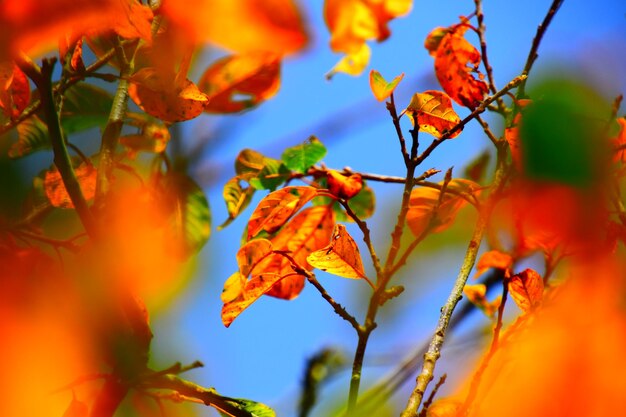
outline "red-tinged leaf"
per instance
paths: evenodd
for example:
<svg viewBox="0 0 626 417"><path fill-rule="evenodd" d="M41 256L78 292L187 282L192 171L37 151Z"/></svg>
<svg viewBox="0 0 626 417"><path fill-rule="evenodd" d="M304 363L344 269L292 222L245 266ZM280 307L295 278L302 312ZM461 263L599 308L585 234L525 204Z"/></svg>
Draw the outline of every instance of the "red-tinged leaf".
<svg viewBox="0 0 626 417"><path fill-rule="evenodd" d="M309 254L324 247L330 241L335 221L334 212L330 206L318 206L305 209L296 215L272 240L273 247L277 250L289 252L294 261L301 267L308 270L314 269L306 262ZM292 275L283 279L270 290L266 295L289 300L295 298L301 291L304 286L305 277L301 275ZM283 256L275 255L266 259L259 264L257 271L277 272L282 276L288 275L294 271L289 260Z"/></svg>
<svg viewBox="0 0 626 417"><path fill-rule="evenodd" d="M519 171L522 167L522 160L521 145L519 135L519 127L522 116L522 111L527 105L531 103L532 100L522 99L517 101L518 111L513 120L512 124L505 129L504 136L509 146L513 162Z"/></svg>
<svg viewBox="0 0 626 417"><path fill-rule="evenodd" d="M453 110L450 98L445 93L435 90L428 90L423 93L415 93L405 111L414 125L419 122L419 129L432 135L438 138L442 136L444 132L452 128L460 122L460 118ZM460 129L449 137L454 139L462 130Z"/></svg>
<svg viewBox="0 0 626 417"><path fill-rule="evenodd" d="M251 273L258 263L268 256L273 250L272 242L266 239L256 239L246 243L243 247L240 248L236 256L240 273L246 277Z"/></svg>
<svg viewBox="0 0 626 417"><path fill-rule="evenodd" d="M428 34L424 44L424 47L428 50L430 55L434 57L444 36L450 32L450 28L437 27Z"/></svg>
<svg viewBox="0 0 626 417"><path fill-rule="evenodd" d="M615 154L613 160L616 162L620 161L622 162L626 162L626 117L620 117L617 121L619 128L618 132L615 136L611 138L612 144L619 150Z"/></svg>
<svg viewBox="0 0 626 417"><path fill-rule="evenodd" d="M526 313L533 310L540 305L543 297L544 286L542 277L535 271L531 269L527 269L522 272L511 277L508 286L509 293L519 308Z"/></svg>
<svg viewBox="0 0 626 417"><path fill-rule="evenodd" d="M513 263L513 258L508 254L501 252L497 250L490 250L492 251L485 252L480 258L476 265L477 273L474 278L476 279L486 271L491 268L499 269L504 270L512 267Z"/></svg>
<svg viewBox="0 0 626 417"><path fill-rule="evenodd" d="M123 38L130 39L140 38L146 40L151 40L151 25L153 17L153 13L149 6L143 5L135 0L117 0L119 4L118 16L110 22L110 28L114 30L117 34Z"/></svg>
<svg viewBox="0 0 626 417"><path fill-rule="evenodd" d="M207 41L235 52L246 53L256 51L264 51L282 55L294 53L306 46L308 39L301 13L295 2L291 0L188 0L183 2L177 1L163 2L163 13L176 23L180 30L186 31L187 36L197 41Z"/></svg>
<svg viewBox="0 0 626 417"><path fill-rule="evenodd" d="M147 113L166 122L175 122L193 119L202 113L209 100L206 95L199 90L195 84L186 79L177 84L175 74L167 75L146 67L134 74L129 89L129 94L133 101Z"/></svg>
<svg viewBox="0 0 626 417"><path fill-rule="evenodd" d="M379 101L383 101L387 99L394 91L398 84L404 77L404 73L400 74L401 75L395 77L391 82L387 82L378 71L374 70L370 70L370 87L375 97Z"/></svg>
<svg viewBox="0 0 626 417"><path fill-rule="evenodd" d="M61 59L62 65L68 70L74 72L82 72L86 69L82 57L82 51L83 39L82 35L78 35L71 33L63 35L59 40L59 56Z"/></svg>
<svg viewBox="0 0 626 417"><path fill-rule="evenodd" d="M0 63L0 107L5 115L12 119L17 118L24 110L28 105L30 101L30 85L26 76L19 68L19 67L11 62Z"/></svg>
<svg viewBox="0 0 626 417"><path fill-rule="evenodd" d="M327 246L310 254L307 258L307 262L313 267L332 274L347 278L352 278L357 279L362 278L366 278L358 246L342 224L337 224L332 235L330 244Z"/></svg>
<svg viewBox="0 0 626 417"><path fill-rule="evenodd" d="M327 175L327 183L330 193L339 198L348 200L357 195L362 190L363 182L360 174L353 174L349 176L345 176L335 170L328 170Z"/></svg>
<svg viewBox="0 0 626 417"><path fill-rule="evenodd" d="M210 113L233 113L249 109L274 96L280 87L280 60L277 54L262 52L256 52L243 55L233 55L218 60L207 69L198 82L198 88L208 96L209 102L204 110Z"/></svg>
<svg viewBox="0 0 626 417"><path fill-rule="evenodd" d="M46 172L44 182L44 190L52 206L60 208L75 208L65 187L61 176L58 170L53 169ZM84 163L75 169L75 173L85 200L89 200L93 198L95 194L97 171L93 165Z"/></svg>
<svg viewBox="0 0 626 417"><path fill-rule="evenodd" d="M461 179L452 179L449 183L440 205L435 213L440 194L438 189L427 187L414 188L411 194L407 216L407 223L412 232L417 238L429 229L434 233L443 231L449 227L453 222L458 212L467 202L461 195L462 193L469 194L476 194L480 186L472 181Z"/></svg>
<svg viewBox="0 0 626 417"><path fill-rule="evenodd" d="M228 327L239 314L248 307L269 290L281 279L280 275L272 273L263 273L265 274L254 275L245 285L238 297L233 300L224 303L221 314L223 325ZM232 275L227 282L230 285L240 285L236 278L231 281ZM230 289L225 287L224 290L228 295L227 299L231 296Z"/></svg>
<svg viewBox="0 0 626 417"><path fill-rule="evenodd" d="M482 80L483 76L478 70L481 59L480 52L463 37L467 28L463 26L456 26L448 33L443 36L435 54L435 72L440 84L448 95L459 104L472 109L476 108L488 91L488 85ZM478 79L474 77L474 73L478 74Z"/></svg>
<svg viewBox="0 0 626 417"><path fill-rule="evenodd" d="M289 186L282 189L272 192L262 199L252 214L248 222L248 240L255 236L263 229L270 234L274 232L284 225L286 221L311 199L316 196L318 192L316 188L307 186Z"/></svg>

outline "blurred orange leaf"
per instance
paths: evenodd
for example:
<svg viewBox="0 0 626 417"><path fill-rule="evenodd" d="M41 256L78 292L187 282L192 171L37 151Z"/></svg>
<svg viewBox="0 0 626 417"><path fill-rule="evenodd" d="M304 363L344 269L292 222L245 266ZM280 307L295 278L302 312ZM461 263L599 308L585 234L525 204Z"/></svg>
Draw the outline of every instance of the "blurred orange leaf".
<svg viewBox="0 0 626 417"><path fill-rule="evenodd" d="M475 194L480 187L479 185L471 181L463 179L453 179L448 183L447 191L441 199L441 203L435 213L441 190L429 187L419 187L412 190L409 202L409 209L407 215L407 223L413 234L417 237L421 236L430 226L433 233L443 231L451 225L457 213L467 202L459 193ZM451 191L457 192L454 195Z"/></svg>
<svg viewBox="0 0 626 417"><path fill-rule="evenodd" d="M167 127L156 123L152 123L144 126L140 134L124 135L119 138L120 144L128 148L129 152L133 155L140 151L159 153L164 151L171 136Z"/></svg>
<svg viewBox="0 0 626 417"><path fill-rule="evenodd" d="M183 2L170 0L163 2L163 13L169 17L195 41L208 41L235 52L245 53L255 51L264 51L282 55L294 53L305 47L308 41L301 13L294 1L290 0L240 0L235 2L231 0L190 0Z"/></svg>
<svg viewBox="0 0 626 417"><path fill-rule="evenodd" d="M523 312L527 312L531 311L541 304L543 294L544 286L542 277L535 271L531 269L526 269L520 273L513 275L510 280L508 286L509 293L514 301Z"/></svg>
<svg viewBox="0 0 626 417"><path fill-rule="evenodd" d="M501 302L501 298L499 297L495 300L493 302L489 302L486 297L486 286L483 284L478 284L474 285L465 285L463 292L469 301L477 307L481 309L488 317L492 317L499 307Z"/></svg>
<svg viewBox="0 0 626 417"><path fill-rule="evenodd" d="M616 135L612 139L613 145L617 148L621 147L615 154L614 161L619 161L626 162L626 117L621 117L616 120L618 124L619 129Z"/></svg>
<svg viewBox="0 0 626 417"><path fill-rule="evenodd" d="M64 413L62 417L87 417L89 413L88 407L85 403L81 401L76 398L75 393L70 404L67 409Z"/></svg>
<svg viewBox="0 0 626 417"><path fill-rule="evenodd" d="M303 268L309 270L314 268L306 262L309 254L324 247L331 238L333 227L335 223L334 212L330 206L318 206L308 208L299 213L282 229L278 233L272 240L275 250L287 251L298 265ZM295 298L301 291L304 285L305 277L301 275L290 275L273 286L267 295L288 300ZM279 255L266 258L259 264L259 271L277 272L282 276L290 274L293 270L288 259Z"/></svg>
<svg viewBox="0 0 626 417"><path fill-rule="evenodd" d="M366 278L359 250L357 244L348 233L344 225L336 224L331 239L331 241L329 245L310 254L307 258L307 262L312 266L323 271L346 278Z"/></svg>
<svg viewBox="0 0 626 417"><path fill-rule="evenodd" d="M405 111L413 124L419 123L419 129L432 135L439 139L444 132L450 129L460 122L460 119L453 109L450 98L444 93L436 90L428 90L423 93L415 93ZM451 139L459 135L462 129L460 129L450 136Z"/></svg>
<svg viewBox="0 0 626 417"><path fill-rule="evenodd" d="M449 398L440 398L432 403L428 408L426 413L426 417L460 417L463 409L463 404L460 400Z"/></svg>
<svg viewBox="0 0 626 417"><path fill-rule="evenodd" d="M74 208L73 204L63 182L61 175L58 170L55 168L45 173L44 184L44 188L46 195L52 206L62 208ZM93 165L83 163L75 169L75 173L85 200L89 200L93 198L95 194L97 171Z"/></svg>
<svg viewBox="0 0 626 417"><path fill-rule="evenodd" d="M199 89L208 96L209 102L205 107L205 111L211 113L232 113L242 111L251 108L272 97L276 94L280 86L280 62L278 54L263 52L255 52L243 55L234 55L223 58L212 64L202 75L198 84Z"/></svg>
<svg viewBox="0 0 626 417"><path fill-rule="evenodd" d="M202 113L209 100L205 94L201 92L195 84L187 79L178 80L174 74L165 74L152 68L144 68L133 75L131 79L132 83L129 88L129 94L133 101L147 113L166 122L175 122L193 119Z"/></svg>
<svg viewBox="0 0 626 417"><path fill-rule="evenodd" d="M357 195L361 191L363 184L362 179L360 174L353 174L349 176L345 176L335 170L328 170L327 177L328 188L331 194L339 198L345 199L349 199Z"/></svg>
<svg viewBox="0 0 626 417"><path fill-rule="evenodd" d="M339 60L335 66L326 74L326 78L330 79L337 73L345 73L349 75L356 76L360 75L369 63L371 55L371 48L364 42L359 49L352 53L347 54Z"/></svg>
<svg viewBox="0 0 626 417"><path fill-rule="evenodd" d="M519 137L519 127L522 116L522 111L527 105L531 103L531 100L525 99L517 100L517 113L515 116L511 125L505 129L504 136L509 146L513 162L518 169L521 169L522 165L521 143Z"/></svg>
<svg viewBox="0 0 626 417"><path fill-rule="evenodd" d="M260 201L251 216L248 222L248 240L255 236L262 230L272 233L279 229L297 211L319 193L316 188L308 186L289 186L270 193Z"/></svg>
<svg viewBox="0 0 626 417"><path fill-rule="evenodd" d="M463 37L467 29L466 25L461 24L451 27L449 32L445 34L439 43L435 56L435 72L440 84L448 95L456 102L471 109L476 108L488 91L488 85L482 80L483 76L478 70L481 59L480 52ZM474 77L473 73L478 74L478 80Z"/></svg>
<svg viewBox="0 0 626 417"><path fill-rule="evenodd" d="M512 257L508 254L501 252L497 250L492 250L487 252L486 252L481 256L476 265L477 273L474 278L476 279L486 271L491 268L501 269L504 270L512 267L513 261Z"/></svg>
<svg viewBox="0 0 626 417"><path fill-rule="evenodd" d="M395 77L391 82L387 82L378 71L374 70L370 70L370 87L375 97L379 101L383 101L387 99L394 91L398 84L404 77L404 73L400 74L401 75Z"/></svg>
<svg viewBox="0 0 626 417"><path fill-rule="evenodd" d="M20 115L28 105L30 100L30 86L29 81L24 73L19 68L19 67L11 62L0 63L0 107L8 118L15 119Z"/></svg>

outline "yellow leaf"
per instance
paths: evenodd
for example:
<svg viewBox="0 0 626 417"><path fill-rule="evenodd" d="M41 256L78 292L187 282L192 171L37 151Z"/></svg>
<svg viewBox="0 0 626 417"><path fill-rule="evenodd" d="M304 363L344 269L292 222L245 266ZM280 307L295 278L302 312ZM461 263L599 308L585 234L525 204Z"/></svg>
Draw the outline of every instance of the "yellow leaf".
<svg viewBox="0 0 626 417"><path fill-rule="evenodd" d="M531 269L527 269L522 272L511 277L508 286L509 293L515 302L522 311L528 312L540 305L543 297L544 286L542 277L535 271Z"/></svg>
<svg viewBox="0 0 626 417"><path fill-rule="evenodd" d="M398 84L404 77L404 73L400 74L401 75L395 77L391 82L387 82L377 70L371 70L370 73L370 86L373 93L375 97L378 101L383 101L387 99L394 91Z"/></svg>
<svg viewBox="0 0 626 417"><path fill-rule="evenodd" d="M228 328L232 322L241 312L247 308L270 289L282 278L280 275L272 273L264 273L252 277L245 285L243 290L237 298L224 303L221 314L223 324ZM229 296L233 295L224 287Z"/></svg>
<svg viewBox="0 0 626 417"><path fill-rule="evenodd" d="M439 139L445 131L449 130L460 122L460 118L453 110L450 98L445 93L435 90L429 90L422 93L415 93L405 111L413 124L419 123L419 130L430 134ZM457 130L450 138L456 137L462 130Z"/></svg>
<svg viewBox="0 0 626 417"><path fill-rule="evenodd" d="M308 263L312 266L323 271L346 278L352 278L357 279L362 278L366 278L359 250L356 243L348 233L344 225L337 224L333 232L330 244L327 246L310 254L307 258Z"/></svg>
<svg viewBox="0 0 626 417"><path fill-rule="evenodd" d="M337 72L345 73L349 75L356 76L360 75L369 63L371 52L369 46L364 42L359 49L355 53L348 54L341 58L335 66L326 74L326 78L331 79Z"/></svg>
<svg viewBox="0 0 626 417"><path fill-rule="evenodd" d="M280 62L278 54L263 52L256 52L243 55L235 55L222 58L211 65L204 73L198 83L198 88L208 96L209 102L205 108L206 113L230 113L237 112L251 108L270 98L276 94L280 86Z"/></svg>
<svg viewBox="0 0 626 417"><path fill-rule="evenodd" d="M439 189L428 187L419 187L412 190L409 202L409 209L407 215L407 223L413 234L417 237L421 236L430 226L433 233L440 232L448 228L452 223L457 213L467 202L459 193L475 194L479 188L479 185L471 181L463 179L453 179L449 182L446 194L442 197L440 205L435 214L434 210L439 199L440 193Z"/></svg>
<svg viewBox="0 0 626 417"><path fill-rule="evenodd" d="M317 189L309 186L288 186L269 194L261 200L248 221L248 239L252 238L262 230L272 233L282 227L286 221L311 199L317 195Z"/></svg>
<svg viewBox="0 0 626 417"><path fill-rule="evenodd" d="M224 304L228 303L238 298L242 293L244 289L246 282L246 277L237 271L228 278L224 284L223 290L221 294L221 299Z"/></svg>

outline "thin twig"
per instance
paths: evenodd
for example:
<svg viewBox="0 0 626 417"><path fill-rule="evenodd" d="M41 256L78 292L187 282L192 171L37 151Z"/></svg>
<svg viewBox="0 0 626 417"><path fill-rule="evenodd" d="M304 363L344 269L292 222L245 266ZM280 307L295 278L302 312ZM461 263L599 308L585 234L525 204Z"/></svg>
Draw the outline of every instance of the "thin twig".
<svg viewBox="0 0 626 417"><path fill-rule="evenodd" d="M490 127L486 121L484 121L480 115L477 115L476 118L477 122L480 124L483 129L484 132L494 145L497 146L500 141L494 134L491 130Z"/></svg>
<svg viewBox="0 0 626 417"><path fill-rule="evenodd" d="M433 402L434 399L437 393L441 387L445 382L447 378L447 374L444 373L440 378L439 380L433 389L428 398L424 403L421 411L419 415L419 417L426 417L428 409Z"/></svg>
<svg viewBox="0 0 626 417"><path fill-rule="evenodd" d="M363 235L363 240L367 247L370 254L375 271L378 277L382 272L382 268L381 264L371 240L370 230L369 229L366 222L360 219L354 212L351 208L346 200L340 198L339 202L344 208L348 216L353 219L360 229Z"/></svg>

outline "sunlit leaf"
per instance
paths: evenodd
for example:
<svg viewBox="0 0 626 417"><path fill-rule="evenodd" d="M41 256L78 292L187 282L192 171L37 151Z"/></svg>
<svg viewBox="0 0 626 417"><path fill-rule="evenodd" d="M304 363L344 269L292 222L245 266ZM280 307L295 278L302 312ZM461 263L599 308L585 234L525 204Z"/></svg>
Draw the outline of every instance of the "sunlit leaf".
<svg viewBox="0 0 626 417"><path fill-rule="evenodd" d="M407 216L407 223L412 232L417 238L429 229L432 233L444 231L452 224L457 213L467 202L459 193L473 194L480 188L479 185L468 180L460 179L453 179L449 182L447 191L441 200L441 203L436 212L434 211L439 200L440 192L437 188L423 187L414 188L411 194ZM457 194L450 192L454 190Z"/></svg>
<svg viewBox="0 0 626 417"><path fill-rule="evenodd" d="M464 38L464 34L467 29L466 25L457 25L444 35L440 42L435 55L435 72L440 84L446 93L456 102L471 109L476 108L488 91L488 85L482 80L483 76L478 70L481 59L480 52ZM474 72L478 75L478 79L474 76Z"/></svg>
<svg viewBox="0 0 626 417"><path fill-rule="evenodd" d="M44 187L46 194L52 206L60 208L74 208L73 204L63 182L61 175L58 170L55 168L46 172L44 182ZM93 165L82 163L74 171L85 200L89 200L93 198L95 194L97 171Z"/></svg>
<svg viewBox="0 0 626 417"><path fill-rule="evenodd" d="M113 101L111 94L102 88L86 83L77 83L65 91L61 119L63 129L68 134L96 127L103 127L106 125Z"/></svg>
<svg viewBox="0 0 626 417"><path fill-rule="evenodd" d="M224 186L223 193L223 197L226 204L229 217L223 224L218 227L218 231L222 229L232 222L249 204L255 191L254 187L242 187L240 177L232 177Z"/></svg>
<svg viewBox="0 0 626 417"><path fill-rule="evenodd" d="M304 173L312 166L323 158L326 154L326 149L322 142L314 136L311 136L303 143L289 148L284 151L281 158L287 168L295 172Z"/></svg>
<svg viewBox="0 0 626 417"><path fill-rule="evenodd" d="M429 90L422 93L415 93L405 111L413 124L419 123L419 129L432 135L439 139L445 131L449 130L460 122L460 119L453 109L450 98L444 93L436 90ZM457 137L461 130L457 130L450 138Z"/></svg>
<svg viewBox="0 0 626 417"><path fill-rule="evenodd" d="M375 196L373 191L363 180L363 185L360 192L350 199L347 202L354 214L360 219L367 219L373 215L375 208ZM334 211L336 216L336 220L342 222L353 222L354 220L348 216L341 204L337 201L333 201L331 197L321 196L313 200L313 205L332 205ZM327 179L323 178L318 181L321 188L327 188Z"/></svg>
<svg viewBox="0 0 626 417"><path fill-rule="evenodd" d="M323 271L346 278L365 278L365 274L359 250L357 244L348 233L345 227L341 224L336 224L332 235L330 244L326 247L312 253L307 258L308 263L312 266Z"/></svg>
<svg viewBox="0 0 626 417"><path fill-rule="evenodd" d="M291 173L281 161L269 158L265 158L263 168L255 175L248 178L248 182L257 190L274 190L288 179Z"/></svg>
<svg viewBox="0 0 626 417"><path fill-rule="evenodd" d="M233 113L249 109L272 97L277 93L280 86L280 60L278 55L264 52L256 52L243 55L234 55L225 57L212 64L201 77L198 83L198 88L209 97L209 101L204 110L210 113Z"/></svg>
<svg viewBox="0 0 626 417"><path fill-rule="evenodd" d="M324 247L330 239L335 221L333 210L329 206L311 207L303 210L299 213L284 227L278 233L272 240L274 250L287 251L298 265L303 268L309 270L314 268L307 263L307 256L313 252ZM282 256L275 256L263 261L259 264L259 271L276 271L281 275L289 275L273 286L267 295L289 300L295 298L302 290L305 280L305 276L293 274L293 269L289 260Z"/></svg>
<svg viewBox="0 0 626 417"><path fill-rule="evenodd" d="M327 170L327 186L330 193L342 199L350 199L355 196L361 191L363 184L362 179L360 174L353 174L349 176L345 176L335 170Z"/></svg>
<svg viewBox="0 0 626 417"><path fill-rule="evenodd" d="M64 67L69 72L84 72L85 66L82 58L83 46L83 38L81 34L77 36L70 33L63 36L59 39L59 56Z"/></svg>
<svg viewBox="0 0 626 417"><path fill-rule="evenodd" d="M281 279L281 275L274 273L262 273L257 275L253 275L251 279L247 281L243 289L238 297L225 303L222 308L221 316L224 326L229 327L236 317L264 294L271 289L273 285ZM232 276L227 282L230 288L223 288L229 299L234 291L231 287L233 285L240 285L236 279L231 280Z"/></svg>
<svg viewBox="0 0 626 417"><path fill-rule="evenodd" d="M486 252L481 256L476 265L477 273L475 277L476 278L481 275L486 271L491 268L499 269L504 270L511 268L513 265L513 258L509 254L501 252L497 250L493 250Z"/></svg>
<svg viewBox="0 0 626 417"><path fill-rule="evenodd" d="M527 312L531 311L541 304L543 296L544 285L542 277L535 271L531 269L526 269L520 273L512 276L509 282L508 287L509 293L511 297L523 312Z"/></svg>
<svg viewBox="0 0 626 417"><path fill-rule="evenodd" d="M21 71L19 67L11 62L0 63L0 108L6 116L12 119L17 118L24 110L28 106L30 99L30 86L29 81L25 74Z"/></svg>
<svg viewBox="0 0 626 417"><path fill-rule="evenodd" d="M243 149L238 155L235 161L235 169L237 174L241 175L248 172L257 173L263 169L266 163L267 157L256 151L251 149Z"/></svg>
<svg viewBox="0 0 626 417"><path fill-rule="evenodd" d="M153 123L145 125L139 134L124 135L119 138L119 142L128 149L129 153L133 155L140 151L159 153L164 152L171 137L168 128L162 125Z"/></svg>
<svg viewBox="0 0 626 417"><path fill-rule="evenodd" d="M333 51L352 54L361 49L366 40L372 40L377 38L379 34L379 30L375 15L366 2L359 0L326 0L324 4L324 16L326 24L331 34L330 46Z"/></svg>
<svg viewBox="0 0 626 417"><path fill-rule="evenodd" d="M391 82L387 82L378 71L374 70L370 70L370 87L375 97L379 101L383 101L387 99L394 91L398 84L404 77L404 73L400 74L401 75L395 77Z"/></svg>
<svg viewBox="0 0 626 417"><path fill-rule="evenodd" d="M440 398L433 402L428 408L426 413L426 417L457 417L463 408L463 402L457 399L451 398Z"/></svg>
<svg viewBox="0 0 626 417"><path fill-rule="evenodd" d="M450 28L437 27L428 34L424 44L424 46L429 52L432 57L436 56L437 50L439 47L442 40L446 34L450 33Z"/></svg>
<svg viewBox="0 0 626 417"><path fill-rule="evenodd" d="M49 149L51 145L49 138L47 127L35 114L17 125L18 141L11 146L8 153L10 158L17 158L28 155L39 150Z"/></svg>
<svg viewBox="0 0 626 417"><path fill-rule="evenodd" d="M337 63L326 75L328 79L332 78L337 73L345 73L354 76L360 75L368 65L371 55L371 48L364 42L359 49L352 53L346 55L340 59Z"/></svg>
<svg viewBox="0 0 626 417"><path fill-rule="evenodd" d="M266 405L261 403L245 399L224 397L224 401L219 403L212 403L211 405L219 411L222 416L229 417L276 417L276 414L273 409Z"/></svg>
<svg viewBox="0 0 626 417"><path fill-rule="evenodd" d="M493 302L489 302L486 297L486 286L483 284L477 284L475 285L465 285L463 291L464 294L470 302L483 311L488 317L492 317L495 313L500 305L501 301L500 297Z"/></svg>
<svg viewBox="0 0 626 417"><path fill-rule="evenodd" d="M193 119L202 113L209 100L205 94L201 92L195 84L185 79L177 83L175 74L165 74L150 68L143 68L132 76L132 82L129 88L129 94L133 101L147 113L166 122L175 122Z"/></svg>
<svg viewBox="0 0 626 417"><path fill-rule="evenodd" d="M241 272L237 271L228 278L224 284L223 290L221 294L221 299L224 304L226 304L234 300L240 296L243 292L247 281L246 276L242 275Z"/></svg>
<svg viewBox="0 0 626 417"><path fill-rule="evenodd" d="M258 263L272 253L273 248L272 244L273 243L266 239L255 239L248 242L238 250L236 257L240 273L246 277L251 273Z"/></svg>
<svg viewBox="0 0 626 417"><path fill-rule="evenodd" d="M181 173L172 172L166 175L161 182L161 200L164 207L170 215L170 225L173 254L185 258L194 254L202 248L210 236L211 222L211 215L209 205L205 195L201 188L189 177Z"/></svg>
<svg viewBox="0 0 626 417"><path fill-rule="evenodd" d="M207 41L235 52L245 53L256 51L265 51L281 55L297 52L307 44L308 38L300 11L295 2L291 0L241 0L234 2L230 0L190 0L185 2L169 1L163 3L163 12L178 25L180 30L186 31L188 36L198 41Z"/></svg>
<svg viewBox="0 0 626 417"><path fill-rule="evenodd" d="M289 186L282 189L272 192L261 200L248 221L248 240L255 236L262 230L272 233L284 225L287 220L316 195L318 191L314 187L304 186Z"/></svg>

